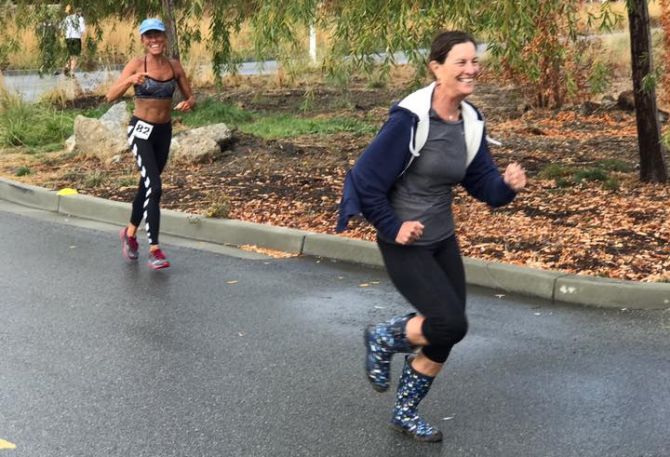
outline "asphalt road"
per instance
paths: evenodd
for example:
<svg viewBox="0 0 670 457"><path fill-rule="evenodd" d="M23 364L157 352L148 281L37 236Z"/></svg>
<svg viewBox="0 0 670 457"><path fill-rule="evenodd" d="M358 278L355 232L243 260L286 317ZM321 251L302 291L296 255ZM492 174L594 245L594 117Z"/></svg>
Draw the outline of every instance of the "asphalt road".
<svg viewBox="0 0 670 457"><path fill-rule="evenodd" d="M310 258L272 259L224 248L212 253L206 245L165 238L164 244L174 266L166 271L152 272L143 263L129 264L120 258L116 227L72 219L0 202L0 439L16 444L16 450L0 450L0 457L94 456L209 456L313 456L670 457L670 312L605 310L554 305L472 288L469 297L470 333L457 348L420 410L446 434L443 444L418 444L387 428L394 393L377 394L368 386L363 373L362 328L367 324L407 310L383 271ZM398 356L393 365L395 378L401 362Z"/></svg>

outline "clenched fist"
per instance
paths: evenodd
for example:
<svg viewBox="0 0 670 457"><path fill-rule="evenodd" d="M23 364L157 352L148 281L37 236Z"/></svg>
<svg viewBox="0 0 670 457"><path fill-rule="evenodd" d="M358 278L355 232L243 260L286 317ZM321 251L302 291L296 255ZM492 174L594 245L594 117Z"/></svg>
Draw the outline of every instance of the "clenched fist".
<svg viewBox="0 0 670 457"><path fill-rule="evenodd" d="M510 163L507 167L503 175L503 179L506 184L513 190L517 192L524 188L527 182L525 172L521 166L517 163Z"/></svg>
<svg viewBox="0 0 670 457"><path fill-rule="evenodd" d="M423 234L424 225L418 221L406 221L402 223L402 224L395 241L399 244L403 245L407 245L412 243L421 238Z"/></svg>
<svg viewBox="0 0 670 457"><path fill-rule="evenodd" d="M140 73L136 73L132 75L126 80L128 84L135 85L140 85L144 83L145 79L148 75L148 73L146 72L142 72Z"/></svg>

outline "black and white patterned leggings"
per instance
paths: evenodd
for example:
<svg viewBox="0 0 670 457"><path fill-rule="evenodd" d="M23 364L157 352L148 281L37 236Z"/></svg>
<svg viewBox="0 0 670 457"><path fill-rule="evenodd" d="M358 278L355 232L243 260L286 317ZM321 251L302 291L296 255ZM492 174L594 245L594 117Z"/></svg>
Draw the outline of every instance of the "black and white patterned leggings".
<svg viewBox="0 0 670 457"><path fill-rule="evenodd" d="M162 192L161 174L167 162L172 135L172 127L171 122L159 124L150 123L133 116L130 121L128 128L128 142L137 164L140 174L138 190L133 202L130 222L135 226L139 226L142 220L145 219L145 227L150 245L158 245L160 222L160 200Z"/></svg>

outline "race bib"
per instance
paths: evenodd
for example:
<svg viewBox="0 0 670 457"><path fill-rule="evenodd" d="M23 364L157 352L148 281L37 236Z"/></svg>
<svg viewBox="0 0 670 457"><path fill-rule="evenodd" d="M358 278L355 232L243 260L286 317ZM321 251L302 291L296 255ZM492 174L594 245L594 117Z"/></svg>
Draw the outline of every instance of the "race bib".
<svg viewBox="0 0 670 457"><path fill-rule="evenodd" d="M142 121L138 120L134 128L133 132L133 136L144 140L148 139L154 127L153 125L146 123Z"/></svg>

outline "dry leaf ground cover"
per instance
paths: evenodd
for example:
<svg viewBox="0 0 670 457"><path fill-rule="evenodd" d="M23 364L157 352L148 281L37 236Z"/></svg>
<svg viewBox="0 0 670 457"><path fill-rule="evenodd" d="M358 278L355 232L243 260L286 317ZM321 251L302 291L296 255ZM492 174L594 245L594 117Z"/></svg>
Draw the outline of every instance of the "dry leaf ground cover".
<svg viewBox="0 0 670 457"><path fill-rule="evenodd" d="M490 136L504 143L491 149L500 168L512 161L519 161L529 173L529 187L509 206L494 210L474 201L459 189L454 203L463 254L475 258L574 273L643 281L670 281L670 187L641 184L638 179L638 156L634 115L606 104L588 112L582 107L570 107L559 111L526 109L518 92L483 82L472 99L486 114ZM164 173L163 207L172 209L333 234L343 176L374 134L310 134L270 141L236 131L234 142L220 156L205 164L171 165ZM325 87L313 88L306 99L304 89L273 89L261 81L209 95L246 109L318 118L334 116L365 119L381 126L390 104L407 91L399 87L384 89L355 88L344 94ZM58 153L35 156L0 153L0 175L52 189L75 186L80 192L119 201L131 201L137 180L130 155L118 163L106 164L93 159ZM369 225L358 221L344 236L373 240L375 234ZM22 166L30 168L31 174L18 177L16 171Z"/></svg>

